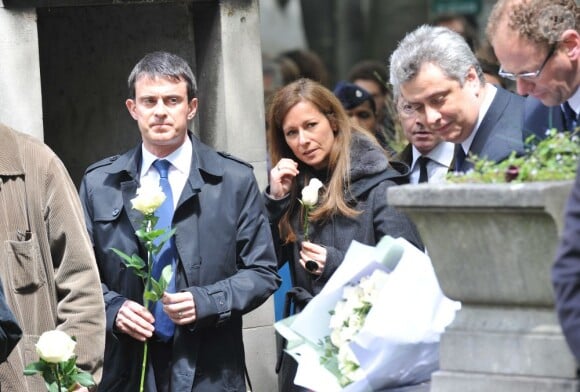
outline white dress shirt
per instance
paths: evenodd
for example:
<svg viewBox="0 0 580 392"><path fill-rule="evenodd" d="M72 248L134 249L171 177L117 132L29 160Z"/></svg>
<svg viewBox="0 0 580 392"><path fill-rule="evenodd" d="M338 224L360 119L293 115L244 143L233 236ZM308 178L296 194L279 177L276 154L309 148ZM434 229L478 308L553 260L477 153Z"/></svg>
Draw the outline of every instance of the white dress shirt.
<svg viewBox="0 0 580 392"><path fill-rule="evenodd" d="M168 173L168 180L171 186L174 208L176 207L190 172L192 155L192 145L188 137L184 144L175 151L164 158L159 158L149 152L142 146L142 163L141 167L140 178L149 177L158 182L159 180L159 173L152 165L155 160L160 159L167 159L171 164Z"/></svg>

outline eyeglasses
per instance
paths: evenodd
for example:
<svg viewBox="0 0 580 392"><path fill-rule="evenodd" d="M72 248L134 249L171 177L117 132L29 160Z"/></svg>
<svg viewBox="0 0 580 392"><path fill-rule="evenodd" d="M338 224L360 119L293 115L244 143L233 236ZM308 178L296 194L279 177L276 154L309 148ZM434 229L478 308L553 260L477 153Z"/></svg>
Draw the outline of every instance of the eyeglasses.
<svg viewBox="0 0 580 392"><path fill-rule="evenodd" d="M527 72L515 74L514 73L506 72L500 67L500 69L498 73L501 77L509 79L515 81L519 78L522 79L533 79L538 77L548 62L555 52L556 48L557 48L557 44L553 44L550 49L545 59L539 69L534 72Z"/></svg>
<svg viewBox="0 0 580 392"><path fill-rule="evenodd" d="M407 116L411 116L417 113L417 110L420 109L420 104L414 104L406 102L403 101L398 104L397 107L400 113L405 115Z"/></svg>

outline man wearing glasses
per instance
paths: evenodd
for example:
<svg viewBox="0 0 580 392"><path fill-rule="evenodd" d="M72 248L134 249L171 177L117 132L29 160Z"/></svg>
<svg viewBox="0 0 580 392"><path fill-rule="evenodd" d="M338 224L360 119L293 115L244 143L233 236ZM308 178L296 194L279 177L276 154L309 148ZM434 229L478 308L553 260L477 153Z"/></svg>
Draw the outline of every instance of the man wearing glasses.
<svg viewBox="0 0 580 392"><path fill-rule="evenodd" d="M529 94L528 100L534 99L546 106L536 105L536 113L543 113L555 127L559 124L559 129L576 130L580 101L580 35L578 31L580 9L574 0L500 0L493 8L487 29L504 74L513 77L517 80L518 93ZM556 307L564 335L576 359L580 361L580 177L577 176L565 210L565 227L552 271L552 279L556 300ZM537 64L542 64L536 72L527 72Z"/></svg>
<svg viewBox="0 0 580 392"><path fill-rule="evenodd" d="M578 126L578 114L580 110L580 92L577 88L580 84L579 62L580 54L580 36L577 30L579 16L578 7L574 0L499 0L495 5L490 15L487 28L488 37L501 64L499 76L516 81L518 94L527 95L524 124L524 132L543 138L548 129L573 130Z"/></svg>
<svg viewBox="0 0 580 392"><path fill-rule="evenodd" d="M455 171L469 171L474 165L465 157L471 154L497 162L504 160L513 152L521 155L524 151L522 129L524 98L486 82L480 66L475 56L463 38L447 28L424 25L407 34L390 57L390 79L395 97L400 100L399 110L404 117L414 119L444 140L455 143Z"/></svg>

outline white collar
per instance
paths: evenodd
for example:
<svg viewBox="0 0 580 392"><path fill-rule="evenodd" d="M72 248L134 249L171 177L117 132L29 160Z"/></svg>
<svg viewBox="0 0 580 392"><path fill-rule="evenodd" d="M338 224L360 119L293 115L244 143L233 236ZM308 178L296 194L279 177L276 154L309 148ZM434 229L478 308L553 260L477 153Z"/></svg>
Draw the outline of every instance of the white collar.
<svg viewBox="0 0 580 392"><path fill-rule="evenodd" d="M496 87L490 83L485 83L484 91L485 95L483 100L479 109L478 118L477 122L473 130L467 139L462 142L461 145L466 155L469 151L472 143L479 128L496 95L497 91Z"/></svg>
<svg viewBox="0 0 580 392"><path fill-rule="evenodd" d="M454 156L454 143L442 141L434 147L426 156L432 160L446 167L450 167L452 161ZM415 146L412 146L412 163L411 168L414 168L418 159L422 154L417 150Z"/></svg>
<svg viewBox="0 0 580 392"><path fill-rule="evenodd" d="M188 177L191 166L192 152L192 145L189 137L186 137L185 142L176 150L167 156L163 158L169 161L172 167ZM140 176L143 177L150 169L154 161L161 158L154 155L147 150L145 148L142 143L142 160Z"/></svg>

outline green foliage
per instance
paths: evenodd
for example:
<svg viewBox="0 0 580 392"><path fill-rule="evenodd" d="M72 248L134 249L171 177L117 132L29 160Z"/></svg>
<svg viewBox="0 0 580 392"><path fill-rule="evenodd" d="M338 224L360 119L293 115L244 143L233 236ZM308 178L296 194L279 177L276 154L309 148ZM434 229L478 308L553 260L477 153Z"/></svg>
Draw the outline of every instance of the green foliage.
<svg viewBox="0 0 580 392"><path fill-rule="evenodd" d="M447 175L447 181L455 183L498 183L513 182L518 183L540 181L574 180L580 155L580 141L577 133L564 132L560 133L553 129L547 132L547 137L539 142L532 136L526 140L526 155L518 156L514 153L504 161L497 163L471 155L468 159L474 163L474 169L466 173L452 173Z"/></svg>
<svg viewBox="0 0 580 392"><path fill-rule="evenodd" d="M30 363L24 370L24 375L29 376L40 374L44 379L46 387L49 392L71 392L79 385L86 387L91 387L95 385L93 378L89 373L83 371L76 366L76 356L72 356L68 361L57 363L50 363L45 361L41 358L36 362Z"/></svg>

